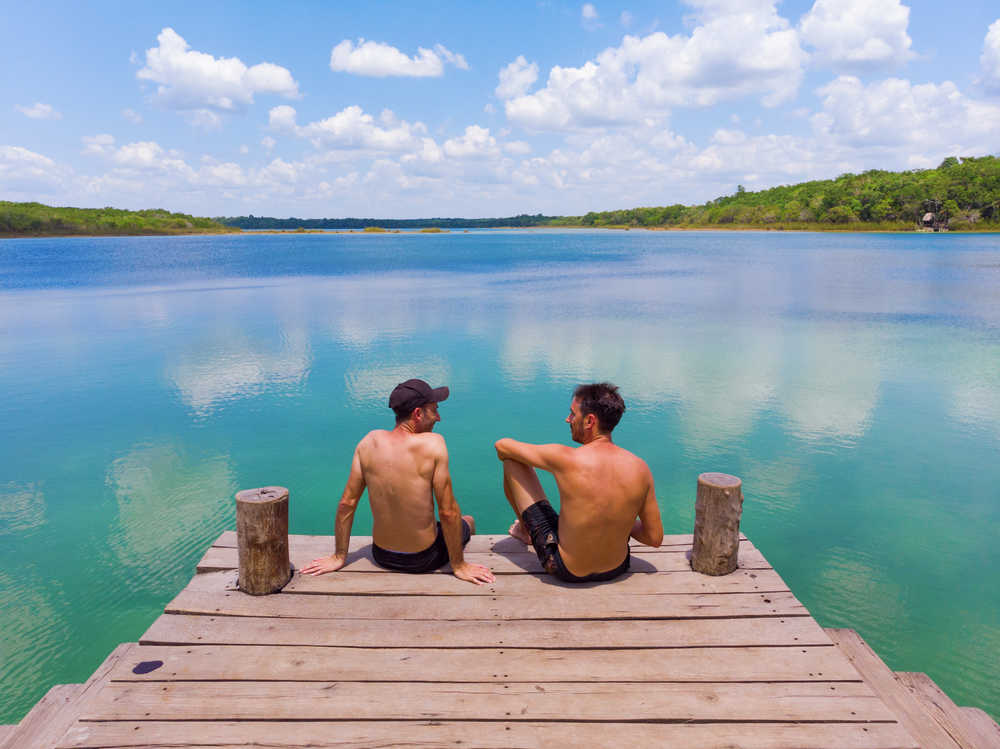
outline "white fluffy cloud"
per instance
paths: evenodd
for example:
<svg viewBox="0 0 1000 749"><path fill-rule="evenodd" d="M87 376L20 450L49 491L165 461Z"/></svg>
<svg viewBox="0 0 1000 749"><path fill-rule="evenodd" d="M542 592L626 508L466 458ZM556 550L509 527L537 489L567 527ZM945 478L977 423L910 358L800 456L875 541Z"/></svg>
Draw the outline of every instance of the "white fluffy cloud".
<svg viewBox="0 0 1000 749"><path fill-rule="evenodd" d="M950 82L915 85L906 80L892 78L865 85L857 77L841 76L817 91L822 99L822 112L813 116L812 122L817 135L828 143L850 146L856 149L883 148L908 150L914 158L909 165L915 167L935 166L943 155L991 153L996 147L996 134L1000 129L1000 106L967 98Z"/></svg>
<svg viewBox="0 0 1000 749"><path fill-rule="evenodd" d="M63 185L68 175L67 170L48 157L21 147L0 145L0 193L19 194L56 188Z"/></svg>
<svg viewBox="0 0 1000 749"><path fill-rule="evenodd" d="M534 62L530 63L521 55L499 71L499 83L495 90L496 97L505 100L525 95L530 87L534 84L538 77L538 65Z"/></svg>
<svg viewBox="0 0 1000 749"><path fill-rule="evenodd" d="M705 107L725 99L753 95L762 95L764 105L773 105L792 97L799 85L806 56L800 46L797 32L776 12L774 0L755 0L752 4L735 0L688 0L695 6L700 23L689 36L669 36L659 31L644 37L626 36L619 47L608 49L578 68L556 66L551 69L546 87L532 94L516 97L506 102L506 115L515 123L537 130L568 130L596 126L638 122L651 115L662 115L674 107Z"/></svg>
<svg viewBox="0 0 1000 749"><path fill-rule="evenodd" d="M982 82L986 89L993 93L1000 94L1000 18L989 26L988 32L984 40L983 51L980 59L982 74Z"/></svg>
<svg viewBox="0 0 1000 749"><path fill-rule="evenodd" d="M799 26L802 40L816 49L817 62L839 69L853 69L860 70L900 65L915 56L910 49L911 40L908 34L909 8L901 4L899 0L816 0L814 6L803 18Z"/></svg>
<svg viewBox="0 0 1000 749"><path fill-rule="evenodd" d="M41 102L37 102L30 106L16 105L16 109L26 116L33 119L61 119L63 115L50 105Z"/></svg>
<svg viewBox="0 0 1000 749"><path fill-rule="evenodd" d="M416 56L410 57L391 45L359 38L356 46L347 38L331 49L330 68L334 71L374 77L400 76L409 77L439 77L443 75L446 62L466 71L469 67L463 56L452 52L438 43L433 49L419 48Z"/></svg>
<svg viewBox="0 0 1000 749"><path fill-rule="evenodd" d="M238 58L217 58L207 53L191 50L187 42L171 28L167 27L157 36L158 46L147 50L145 64L136 74L139 79L157 83L156 99L163 105L173 109L194 111L192 123L203 126L216 126L219 122L218 113L243 111L252 102L254 95L259 93L280 95L289 98L297 98L299 94L297 84L287 69L268 62L261 63L248 67Z"/></svg>
<svg viewBox="0 0 1000 749"><path fill-rule="evenodd" d="M100 134L93 136L83 136L82 140L85 146L83 153L87 154L106 155L111 154L114 150L115 138L109 134Z"/></svg>
<svg viewBox="0 0 1000 749"><path fill-rule="evenodd" d="M472 125L467 127L463 136L445 141L442 148L445 154L450 157L462 159L468 158L495 157L499 155L499 151L496 140L490 134L490 130L476 125Z"/></svg>
<svg viewBox="0 0 1000 749"><path fill-rule="evenodd" d="M269 126L276 131L288 132L310 140L317 148L324 147L396 152L413 150L421 146L421 136L427 130L422 123L410 123L398 120L389 110L383 112L378 123L372 115L365 113L359 106L349 106L331 117L302 126L296 125L296 109L285 104L270 109Z"/></svg>

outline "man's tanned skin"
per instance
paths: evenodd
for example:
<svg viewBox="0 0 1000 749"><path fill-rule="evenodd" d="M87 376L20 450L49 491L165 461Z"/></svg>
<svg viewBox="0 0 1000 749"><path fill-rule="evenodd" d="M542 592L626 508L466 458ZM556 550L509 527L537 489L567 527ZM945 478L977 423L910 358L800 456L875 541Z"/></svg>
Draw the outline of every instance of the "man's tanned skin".
<svg viewBox="0 0 1000 749"><path fill-rule="evenodd" d="M441 420L436 402L414 408L409 418L397 424L393 431L373 430L358 443L353 456L349 477L338 507L335 524L335 554L316 559L302 569L302 574L317 575L338 570L346 564L351 530L356 509L366 487L372 504L374 545L400 552L416 552L428 548L435 540L437 532L433 501L437 500L439 517L453 572L457 578L478 584L493 582L495 578L488 568L464 561L462 534L462 517L475 529L472 516L462 516L453 492L448 463L448 453L444 438L432 432L435 424Z"/></svg>
<svg viewBox="0 0 1000 749"><path fill-rule="evenodd" d="M642 459L613 443L610 430L602 430L595 413L582 414L579 398L574 397L566 421L570 426L572 439L582 444L578 449L559 444L534 445L507 438L495 442L498 457L503 463L503 477L505 493L518 518L510 528L510 534L527 544L532 542L520 519L526 507L546 499L534 468L552 472L558 486L561 506L558 521L558 548L565 566L573 574L581 577L614 569L624 561L629 537L651 546L660 546L663 538L663 529L650 469Z"/></svg>

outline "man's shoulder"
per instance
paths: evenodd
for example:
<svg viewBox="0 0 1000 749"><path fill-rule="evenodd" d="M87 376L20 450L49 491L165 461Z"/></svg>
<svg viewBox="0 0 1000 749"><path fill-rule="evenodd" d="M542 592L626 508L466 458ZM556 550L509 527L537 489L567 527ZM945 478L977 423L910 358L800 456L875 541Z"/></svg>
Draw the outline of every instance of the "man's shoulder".
<svg viewBox="0 0 1000 749"><path fill-rule="evenodd" d="M651 472L645 460L631 451L616 444L613 445L614 450L610 455L611 461L616 463L621 466L627 466L632 472L637 473L650 474Z"/></svg>
<svg viewBox="0 0 1000 749"><path fill-rule="evenodd" d="M424 432L413 436L429 449L438 451L441 450L447 451L446 441L443 435L433 432Z"/></svg>
<svg viewBox="0 0 1000 749"><path fill-rule="evenodd" d="M370 444L378 440L381 436L388 435L389 431L381 429L375 429L370 431L359 441L358 446L359 447Z"/></svg>

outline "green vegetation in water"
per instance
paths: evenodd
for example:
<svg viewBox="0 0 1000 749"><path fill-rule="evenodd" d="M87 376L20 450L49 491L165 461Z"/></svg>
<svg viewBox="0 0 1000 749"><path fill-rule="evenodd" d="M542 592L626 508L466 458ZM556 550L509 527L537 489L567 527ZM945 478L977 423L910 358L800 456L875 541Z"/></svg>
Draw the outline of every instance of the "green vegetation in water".
<svg viewBox="0 0 1000 749"><path fill-rule="evenodd" d="M439 227L429 227L420 229L420 233L446 233L450 230L446 230Z"/></svg>
<svg viewBox="0 0 1000 749"><path fill-rule="evenodd" d="M364 228L364 232L369 233L385 233L387 230L384 228L377 226L369 226Z"/></svg>
<svg viewBox="0 0 1000 749"><path fill-rule="evenodd" d="M859 174L845 174L833 180L820 180L750 192L739 186L735 194L694 206L676 205L589 213L581 217L563 217L553 223L563 226L674 228L720 228L896 231L915 229L1000 231L1000 160L993 156L976 158L948 157L935 169L894 172L872 170Z"/></svg>
<svg viewBox="0 0 1000 749"><path fill-rule="evenodd" d="M131 211L107 207L100 209L87 209L67 207L52 207L37 203L19 203L0 201L0 236L59 236L82 235L171 235L213 233L232 233L238 230L211 219L158 209Z"/></svg>

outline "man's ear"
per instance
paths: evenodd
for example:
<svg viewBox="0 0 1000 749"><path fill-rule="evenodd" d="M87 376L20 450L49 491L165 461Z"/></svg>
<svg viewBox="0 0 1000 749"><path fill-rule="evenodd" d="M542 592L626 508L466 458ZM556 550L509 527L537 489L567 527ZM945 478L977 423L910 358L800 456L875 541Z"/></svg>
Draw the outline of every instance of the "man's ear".
<svg viewBox="0 0 1000 749"><path fill-rule="evenodd" d="M596 415L592 413L584 415L584 425L586 428L597 429L598 427Z"/></svg>

